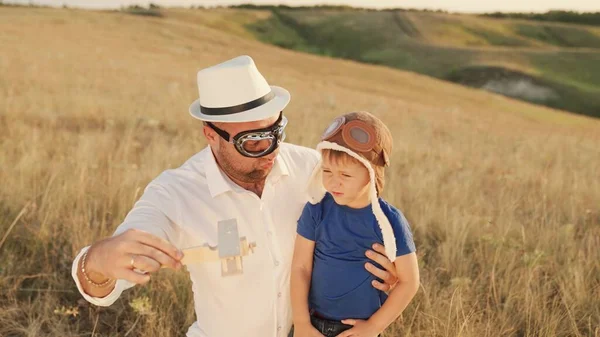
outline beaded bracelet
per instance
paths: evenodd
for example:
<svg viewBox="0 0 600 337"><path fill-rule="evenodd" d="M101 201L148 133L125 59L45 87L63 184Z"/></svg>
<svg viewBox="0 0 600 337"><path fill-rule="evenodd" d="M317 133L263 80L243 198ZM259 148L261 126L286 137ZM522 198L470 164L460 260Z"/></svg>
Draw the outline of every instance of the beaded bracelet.
<svg viewBox="0 0 600 337"><path fill-rule="evenodd" d="M91 280L89 276L87 274L85 268L86 259L88 254L87 250L82 257L82 261L81 270L84 277L88 283L96 287L102 288L107 286L113 282L114 280L110 278L107 280L101 283L97 283Z"/></svg>

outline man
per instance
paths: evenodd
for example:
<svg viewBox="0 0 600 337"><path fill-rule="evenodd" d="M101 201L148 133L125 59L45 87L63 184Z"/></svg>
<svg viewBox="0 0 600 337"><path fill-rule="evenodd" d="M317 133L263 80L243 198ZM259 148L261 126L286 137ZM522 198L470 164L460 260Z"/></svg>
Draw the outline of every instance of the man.
<svg viewBox="0 0 600 337"><path fill-rule="evenodd" d="M242 274L222 277L220 262L193 263L186 265L192 281L197 321L188 329L187 337L259 336L285 337L291 329L290 272L297 221L307 199L306 187L310 174L319 160L315 150L284 143L286 119L282 112L290 100L290 93L282 88L268 85L250 57L242 56L200 71L197 77L200 96L190 107L191 115L203 121L203 132L209 146L185 162L181 167L163 172L148 185L140 199L111 237L82 249L73 262L72 274L80 292L91 303L106 307L115 302L125 289L148 282L151 274L163 267L181 269L182 249L206 245L213 247L219 243L217 223L224 220L236 219L239 235L256 244L252 254L244 257ZM383 247L377 247L378 253L370 252L372 259L389 271L383 271L368 263L366 269L387 283L373 282L376 288L387 291L396 280L393 267L385 256Z"/></svg>

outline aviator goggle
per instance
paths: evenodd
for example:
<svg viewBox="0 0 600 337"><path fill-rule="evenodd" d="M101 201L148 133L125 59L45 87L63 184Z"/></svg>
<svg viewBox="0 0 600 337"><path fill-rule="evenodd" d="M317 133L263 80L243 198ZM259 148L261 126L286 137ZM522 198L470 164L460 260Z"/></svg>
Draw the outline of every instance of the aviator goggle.
<svg viewBox="0 0 600 337"><path fill-rule="evenodd" d="M343 115L333 120L321 137L322 140L332 142L361 154L372 163L379 166L385 166L389 165L389 159L387 154L377 142L377 134L374 128L364 121L356 119L352 120L347 120Z"/></svg>
<svg viewBox="0 0 600 337"><path fill-rule="evenodd" d="M243 131L232 137L224 130L220 129L213 124L209 122L206 124L210 127L226 141L233 144L238 152L245 157L256 158L265 156L275 151L278 147L280 142L284 141L286 135L284 130L287 124L287 119L281 112L277 121L272 125L268 127L260 129Z"/></svg>

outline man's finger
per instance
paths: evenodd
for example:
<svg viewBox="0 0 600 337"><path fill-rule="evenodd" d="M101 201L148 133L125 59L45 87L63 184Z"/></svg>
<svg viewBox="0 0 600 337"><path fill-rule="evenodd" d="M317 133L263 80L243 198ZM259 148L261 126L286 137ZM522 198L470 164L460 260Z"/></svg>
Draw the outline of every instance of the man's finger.
<svg viewBox="0 0 600 337"><path fill-rule="evenodd" d="M150 233L138 230L134 230L136 240L144 244L155 248L163 252L168 255L172 258L178 261L183 257L183 253L176 248L176 247L166 240Z"/></svg>
<svg viewBox="0 0 600 337"><path fill-rule="evenodd" d="M142 274L134 271L133 270L125 269L125 271L123 271L123 275L118 278L123 279L136 284L143 284L147 283L150 279L150 275L146 274Z"/></svg>
<svg viewBox="0 0 600 337"><path fill-rule="evenodd" d="M133 258L133 266L131 267L148 272L154 272L158 271L161 267L161 264L155 260L149 257L142 255L135 255L131 258Z"/></svg>
<svg viewBox="0 0 600 337"><path fill-rule="evenodd" d="M356 320L352 319L345 319L341 321L344 324L350 325L354 326L356 324Z"/></svg>
<svg viewBox="0 0 600 337"><path fill-rule="evenodd" d="M179 269L178 264L181 264L177 260L166 254L161 250L157 249L152 246L141 244L137 244L133 249L133 253L138 255L142 255L150 258L158 262L161 266L165 266L174 269Z"/></svg>
<svg viewBox="0 0 600 337"><path fill-rule="evenodd" d="M372 274L387 283L386 281L391 279L390 278L390 274L386 271L380 269L376 267L372 264L368 262L366 263L365 264L365 268Z"/></svg>
<svg viewBox="0 0 600 337"><path fill-rule="evenodd" d="M384 292L388 292L391 288L391 286L387 284L379 282L375 280L372 281L372 286L377 289Z"/></svg>
<svg viewBox="0 0 600 337"><path fill-rule="evenodd" d="M383 245L375 243L372 247L375 251L383 255L386 255L385 248Z"/></svg>
<svg viewBox="0 0 600 337"><path fill-rule="evenodd" d="M392 262L388 259L386 255L384 253L383 255L375 251L369 250L365 253L367 257L380 265L386 270L393 273L395 272L395 268Z"/></svg>

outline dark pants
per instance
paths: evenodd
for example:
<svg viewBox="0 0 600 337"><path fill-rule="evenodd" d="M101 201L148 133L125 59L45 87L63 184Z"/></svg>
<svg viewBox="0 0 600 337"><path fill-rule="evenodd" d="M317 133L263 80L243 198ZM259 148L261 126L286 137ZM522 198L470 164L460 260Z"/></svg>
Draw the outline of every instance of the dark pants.
<svg viewBox="0 0 600 337"><path fill-rule="evenodd" d="M315 316L311 314L311 322L314 327L321 333L326 337L334 337L347 330L353 327L352 326L341 323L341 321L333 321L320 318ZM294 328L293 325L289 333L288 337L294 337Z"/></svg>
<svg viewBox="0 0 600 337"><path fill-rule="evenodd" d="M334 337L351 328L351 325L344 324L340 321L337 321L324 319L313 314L311 316L311 322L314 327L326 337Z"/></svg>

